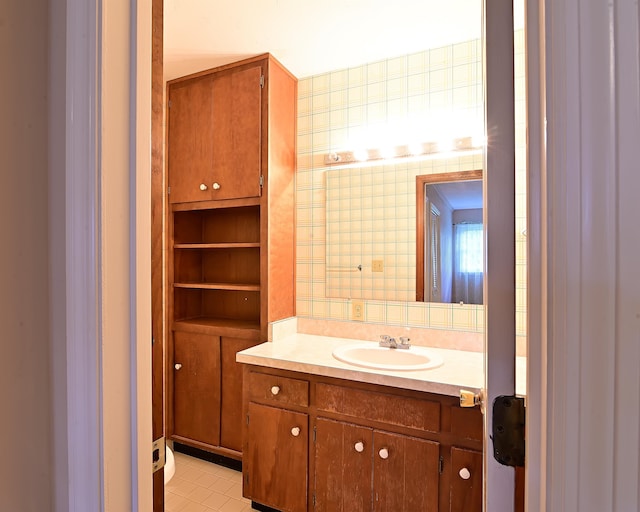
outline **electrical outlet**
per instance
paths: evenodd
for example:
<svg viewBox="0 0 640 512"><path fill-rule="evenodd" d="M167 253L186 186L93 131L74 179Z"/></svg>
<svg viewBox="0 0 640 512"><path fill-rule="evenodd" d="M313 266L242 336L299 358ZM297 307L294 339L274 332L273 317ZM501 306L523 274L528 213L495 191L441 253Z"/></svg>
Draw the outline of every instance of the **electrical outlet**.
<svg viewBox="0 0 640 512"><path fill-rule="evenodd" d="M372 260L372 272L383 272L383 260Z"/></svg>
<svg viewBox="0 0 640 512"><path fill-rule="evenodd" d="M352 300L351 305L351 319L354 320L360 320L360 321L364 320L364 305L363 301L359 300Z"/></svg>

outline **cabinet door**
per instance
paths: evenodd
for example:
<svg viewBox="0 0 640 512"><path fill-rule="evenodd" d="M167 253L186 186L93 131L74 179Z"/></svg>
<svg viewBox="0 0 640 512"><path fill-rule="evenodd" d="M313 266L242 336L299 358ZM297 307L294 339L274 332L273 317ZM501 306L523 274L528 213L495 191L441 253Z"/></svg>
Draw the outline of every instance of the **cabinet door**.
<svg viewBox="0 0 640 512"><path fill-rule="evenodd" d="M282 409L261 405L251 402L248 408L249 419L246 449L243 455L243 466L245 481L244 495L257 502L277 509L283 512L305 512L307 508L308 436L308 415Z"/></svg>
<svg viewBox="0 0 640 512"><path fill-rule="evenodd" d="M174 332L173 381L173 435L214 446L219 445L220 435L220 342L219 337L192 333Z"/></svg>
<svg viewBox="0 0 640 512"><path fill-rule="evenodd" d="M190 81L179 83L170 87L169 92L167 151L168 158L169 202L174 203L207 200L211 199L212 187L211 178L213 162L213 150L212 146L214 105L213 79L210 75Z"/></svg>
<svg viewBox="0 0 640 512"><path fill-rule="evenodd" d="M372 510L372 465L373 433L372 429L342 422L318 418L316 424L314 489L316 510L328 512L368 512Z"/></svg>
<svg viewBox="0 0 640 512"><path fill-rule="evenodd" d="M258 342L245 339L222 337L221 342L222 385L221 396L221 422L220 445L233 450L242 451L242 430L243 426L242 395L242 365L236 362L236 353L253 346Z"/></svg>
<svg viewBox="0 0 640 512"><path fill-rule="evenodd" d="M214 107L214 124L212 136L213 168L211 175L212 199L227 199L260 196L261 154L262 89L261 84L262 69L260 65L246 69L216 76L213 83Z"/></svg>
<svg viewBox="0 0 640 512"><path fill-rule="evenodd" d="M374 481L373 485L374 503L373 510L377 512L438 512L439 464L439 443L374 430Z"/></svg>
<svg viewBox="0 0 640 512"><path fill-rule="evenodd" d="M458 448L453 447L451 451L450 507L450 512L482 512L483 502L483 459L482 452Z"/></svg>

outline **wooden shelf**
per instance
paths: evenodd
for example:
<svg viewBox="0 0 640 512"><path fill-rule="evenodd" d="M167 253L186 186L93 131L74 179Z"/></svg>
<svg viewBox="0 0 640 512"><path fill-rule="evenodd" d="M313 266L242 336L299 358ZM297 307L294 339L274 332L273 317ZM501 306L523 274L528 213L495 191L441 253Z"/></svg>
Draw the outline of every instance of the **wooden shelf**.
<svg viewBox="0 0 640 512"><path fill-rule="evenodd" d="M262 341L260 337L260 325L259 321L238 320L217 318L199 317L197 318L181 319L173 322L173 330L177 331L206 334L211 334L249 339L257 341Z"/></svg>
<svg viewBox="0 0 640 512"><path fill-rule="evenodd" d="M260 284L249 284L227 283L173 283L174 288L196 289L213 290L226 290L241 291L260 292Z"/></svg>
<svg viewBox="0 0 640 512"><path fill-rule="evenodd" d="M224 249L247 248L260 248L260 243L258 242L237 243L180 243L174 244L174 249Z"/></svg>

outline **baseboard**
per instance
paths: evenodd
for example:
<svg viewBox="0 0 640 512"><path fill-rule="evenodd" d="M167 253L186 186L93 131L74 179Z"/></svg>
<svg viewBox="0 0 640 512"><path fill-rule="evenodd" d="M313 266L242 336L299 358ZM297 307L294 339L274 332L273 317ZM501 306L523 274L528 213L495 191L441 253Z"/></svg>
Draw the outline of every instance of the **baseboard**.
<svg viewBox="0 0 640 512"><path fill-rule="evenodd" d="M242 462L238 460L229 458L222 455L216 454L197 448L196 448L174 441L173 446L173 451L181 453L213 463L219 465L238 471L242 471Z"/></svg>

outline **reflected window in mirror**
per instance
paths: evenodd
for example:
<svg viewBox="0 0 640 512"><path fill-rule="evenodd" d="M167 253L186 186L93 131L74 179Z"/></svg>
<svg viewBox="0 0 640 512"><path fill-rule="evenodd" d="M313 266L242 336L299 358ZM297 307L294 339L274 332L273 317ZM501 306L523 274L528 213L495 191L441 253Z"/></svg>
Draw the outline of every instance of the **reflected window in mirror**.
<svg viewBox="0 0 640 512"><path fill-rule="evenodd" d="M482 170L416 176L416 205L417 209L416 224L416 300L430 302L474 304L482 304L483 292L483 252L482 197Z"/></svg>

